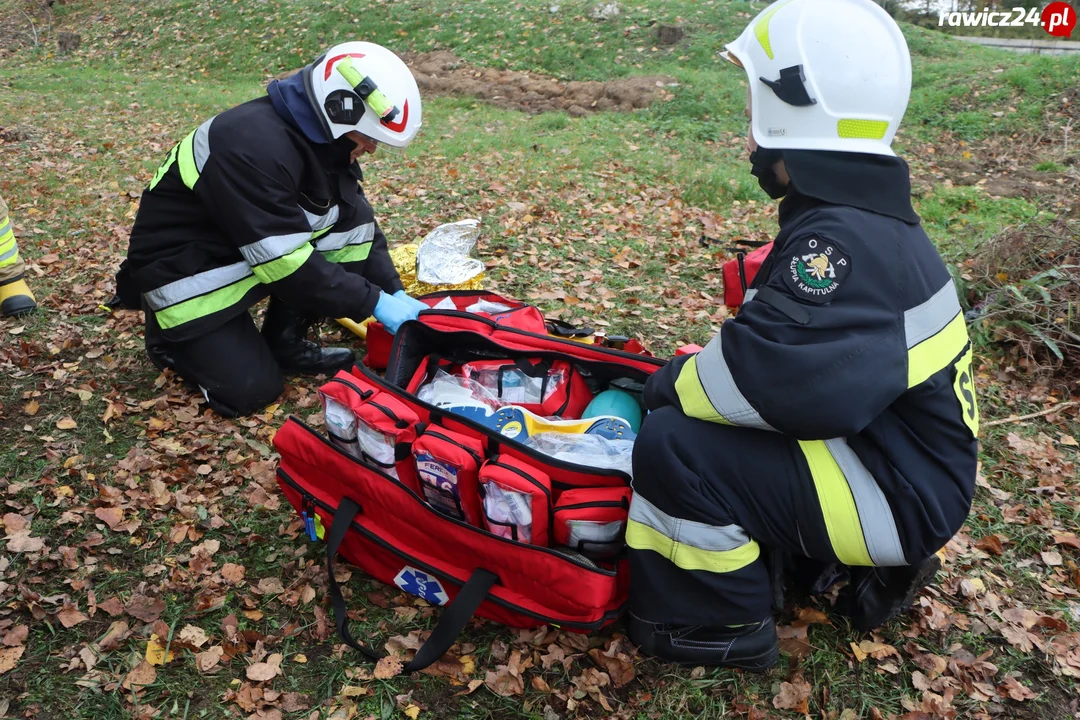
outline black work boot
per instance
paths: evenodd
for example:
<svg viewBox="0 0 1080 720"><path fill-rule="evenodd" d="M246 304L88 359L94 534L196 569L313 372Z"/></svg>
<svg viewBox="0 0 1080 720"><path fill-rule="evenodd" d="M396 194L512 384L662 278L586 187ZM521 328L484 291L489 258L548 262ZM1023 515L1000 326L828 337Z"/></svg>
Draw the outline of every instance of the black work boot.
<svg viewBox="0 0 1080 720"><path fill-rule="evenodd" d="M261 332L275 359L285 372L305 374L332 374L353 364L355 359L352 351L344 348L323 348L315 342L306 339L313 320L300 310L289 305L271 295Z"/></svg>
<svg viewBox="0 0 1080 720"><path fill-rule="evenodd" d="M170 354L168 344L163 336L153 311L144 302L143 307L145 318L145 328L144 333L145 349L148 357L154 366L161 372L166 368L174 368L174 361Z"/></svg>
<svg viewBox="0 0 1080 720"><path fill-rule="evenodd" d="M645 654L669 662L690 666L715 666L744 669L763 673L777 662L779 651L778 639L774 622L771 616L759 622L741 626L683 626L651 622L640 618L629 612L626 621L628 638Z"/></svg>
<svg viewBox="0 0 1080 720"><path fill-rule="evenodd" d="M866 632L885 624L911 607L920 590L932 582L941 565L940 559L935 554L920 564L901 567L850 567L851 582L841 591L836 608L850 618L855 629Z"/></svg>

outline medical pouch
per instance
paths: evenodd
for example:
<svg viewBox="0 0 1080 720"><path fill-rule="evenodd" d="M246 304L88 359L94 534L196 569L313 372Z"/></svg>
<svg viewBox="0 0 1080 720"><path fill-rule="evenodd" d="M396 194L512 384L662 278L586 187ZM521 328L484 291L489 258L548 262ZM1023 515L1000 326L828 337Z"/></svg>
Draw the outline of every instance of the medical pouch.
<svg viewBox="0 0 1080 720"><path fill-rule="evenodd" d="M549 544L549 527L552 504L552 494L550 477L532 465L509 456L497 455L488 460L481 468L479 479L486 527L493 534L523 543L545 546Z"/></svg>
<svg viewBox="0 0 1080 720"><path fill-rule="evenodd" d="M544 417L579 419L593 397L580 373L568 361L518 358L513 360L484 360L465 363L461 366L462 376L476 381L500 401L519 406Z"/></svg>
<svg viewBox="0 0 1080 720"><path fill-rule="evenodd" d="M414 489L419 490L411 454L411 443L415 440L419 418L414 410L393 395L381 391L346 371L341 371L319 389L323 404L327 432L332 442L348 454L374 465Z"/></svg>
<svg viewBox="0 0 1080 720"><path fill-rule="evenodd" d="M477 527L484 527L478 484L478 473L483 462L484 450L480 441L450 430L429 424L413 444L412 449L422 496L435 509L444 514Z"/></svg>
<svg viewBox="0 0 1080 720"><path fill-rule="evenodd" d="M621 554L624 548L626 527L631 495L630 488L586 488L570 490L562 493L555 505L553 513L553 545L567 547L593 559L609 559Z"/></svg>

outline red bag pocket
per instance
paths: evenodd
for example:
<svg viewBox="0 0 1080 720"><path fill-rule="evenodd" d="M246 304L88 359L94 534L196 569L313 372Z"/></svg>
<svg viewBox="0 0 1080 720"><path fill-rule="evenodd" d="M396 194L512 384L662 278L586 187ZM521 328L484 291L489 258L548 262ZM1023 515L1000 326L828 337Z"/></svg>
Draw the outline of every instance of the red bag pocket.
<svg viewBox="0 0 1080 720"><path fill-rule="evenodd" d="M762 265L773 247L773 243L768 243L748 253L738 252L735 259L725 262L722 268L724 295L724 304L728 307L733 309L738 307L743 303L746 291L750 287Z"/></svg>
<svg viewBox="0 0 1080 720"><path fill-rule="evenodd" d="M483 527L482 512L478 483L479 469L483 462L483 445L479 440L444 428L429 425L412 445L412 453L416 463L416 470L422 497L439 512L477 527Z"/></svg>
<svg viewBox="0 0 1080 720"><path fill-rule="evenodd" d="M549 541L549 525L552 506L551 495L551 481L548 474L529 464L506 455L496 455L486 462L480 470L480 491L483 502L484 517L487 529L494 534L523 543L547 547Z"/></svg>
<svg viewBox="0 0 1080 720"><path fill-rule="evenodd" d="M332 443L348 455L357 458L362 458L357 436L357 414L361 405L379 391L364 380L342 370L337 373L334 378L320 387L319 394L323 404L325 429Z"/></svg>
<svg viewBox="0 0 1080 720"><path fill-rule="evenodd" d="M631 488L582 488L563 491L554 508L554 540L556 545L568 547L594 559L606 559L620 554L625 544L625 532L631 495Z"/></svg>
<svg viewBox="0 0 1080 720"><path fill-rule="evenodd" d="M470 362L462 365L462 374L467 378L474 380L504 402L522 407L541 416L557 416L567 419L579 419L593 397L580 373L567 361L530 360L520 358L516 360L486 360Z"/></svg>
<svg viewBox="0 0 1080 720"><path fill-rule="evenodd" d="M416 440L419 417L413 409L399 398L387 392L378 392L361 404L357 410L357 438L362 459L378 467L391 476L395 477L412 490L419 493L420 489L410 451L412 443Z"/></svg>

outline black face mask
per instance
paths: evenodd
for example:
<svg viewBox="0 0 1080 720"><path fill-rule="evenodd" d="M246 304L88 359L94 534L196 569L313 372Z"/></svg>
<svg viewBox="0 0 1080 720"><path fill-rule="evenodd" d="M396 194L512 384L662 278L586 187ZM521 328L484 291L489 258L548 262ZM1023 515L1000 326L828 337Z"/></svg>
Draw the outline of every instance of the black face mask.
<svg viewBox="0 0 1080 720"><path fill-rule="evenodd" d="M781 184L774 169L776 162L783 159L782 151L760 147L750 154L750 161L752 165L751 174L757 178L760 187L771 199L780 199L787 194L789 185Z"/></svg>

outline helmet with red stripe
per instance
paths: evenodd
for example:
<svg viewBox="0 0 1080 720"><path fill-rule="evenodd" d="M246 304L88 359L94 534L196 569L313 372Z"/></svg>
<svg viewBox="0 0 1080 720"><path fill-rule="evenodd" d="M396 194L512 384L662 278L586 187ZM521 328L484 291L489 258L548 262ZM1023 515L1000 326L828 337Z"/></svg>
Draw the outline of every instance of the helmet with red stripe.
<svg viewBox="0 0 1080 720"><path fill-rule="evenodd" d="M335 140L351 131L357 131L378 143L399 148L405 148L418 133L422 123L421 97L414 77L403 61L387 48L368 42L347 42L333 47L303 71L306 90L317 109L330 136Z"/></svg>

